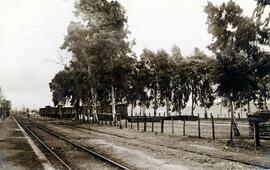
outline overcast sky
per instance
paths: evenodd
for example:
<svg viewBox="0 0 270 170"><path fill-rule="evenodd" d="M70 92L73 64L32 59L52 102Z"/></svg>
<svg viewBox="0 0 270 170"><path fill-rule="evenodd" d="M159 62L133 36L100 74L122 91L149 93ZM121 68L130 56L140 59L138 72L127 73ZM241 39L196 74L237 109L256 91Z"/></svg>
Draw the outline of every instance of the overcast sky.
<svg viewBox="0 0 270 170"><path fill-rule="evenodd" d="M51 95L48 84L53 77L62 67L59 57L62 54L59 48L66 33L66 29L70 21L74 19L73 14L73 4L74 0L0 0L0 85L4 92L6 98L12 100L13 107L21 108L22 106L39 108L52 103L51 100ZM172 45L176 44L181 48L183 55L190 55L196 46L208 53L206 46L211 42L211 35L207 34L206 17L203 11L203 7L208 1L200 0L119 0L125 8L128 19L129 29L132 33L132 37L136 39L136 45L133 49L138 55L144 47L154 50L162 48L170 51ZM256 3L254 0L238 0L238 1L246 14L251 14ZM210 0L216 4L224 2L220 0Z"/></svg>

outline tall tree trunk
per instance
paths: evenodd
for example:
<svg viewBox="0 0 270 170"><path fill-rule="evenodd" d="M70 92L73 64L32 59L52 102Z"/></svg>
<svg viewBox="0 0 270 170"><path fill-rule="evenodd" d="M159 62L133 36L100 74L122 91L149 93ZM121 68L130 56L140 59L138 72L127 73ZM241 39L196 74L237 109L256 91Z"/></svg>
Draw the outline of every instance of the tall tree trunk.
<svg viewBox="0 0 270 170"><path fill-rule="evenodd" d="M166 112L167 116L170 116L169 109L170 105L169 107L169 104L167 96L165 99L166 105Z"/></svg>
<svg viewBox="0 0 270 170"><path fill-rule="evenodd" d="M219 104L221 104L220 109L220 115L222 115L222 102Z"/></svg>
<svg viewBox="0 0 270 170"><path fill-rule="evenodd" d="M251 112L250 105L250 101L249 99L247 104L248 110L247 108L249 114Z"/></svg>
<svg viewBox="0 0 270 170"><path fill-rule="evenodd" d="M133 116L134 103L132 100L131 105L131 116Z"/></svg>
<svg viewBox="0 0 270 170"><path fill-rule="evenodd" d="M206 120L208 117L207 113L207 109L208 108L204 107L204 116Z"/></svg>
<svg viewBox="0 0 270 170"><path fill-rule="evenodd" d="M191 93L192 100L191 113L192 117L194 114L194 96L193 98L194 94L194 89L192 87L192 95Z"/></svg>
<svg viewBox="0 0 270 170"><path fill-rule="evenodd" d="M146 105L144 103L143 108L143 116L146 116Z"/></svg>
<svg viewBox="0 0 270 170"><path fill-rule="evenodd" d="M62 106L60 105L58 105L58 111L60 120L62 117ZM1 112L0 111L0 113L1 113Z"/></svg>
<svg viewBox="0 0 270 170"><path fill-rule="evenodd" d="M154 116L156 116L157 108L157 88L155 88L154 93Z"/></svg>
<svg viewBox="0 0 270 170"><path fill-rule="evenodd" d="M264 109L267 110L268 110L267 104L267 100L265 96L264 101Z"/></svg>
<svg viewBox="0 0 270 170"><path fill-rule="evenodd" d="M140 111L139 116L141 116L142 110L142 105L140 105Z"/></svg>
<svg viewBox="0 0 270 170"><path fill-rule="evenodd" d="M230 99L229 103L230 101L230 106L231 118L231 122L230 135L230 141L233 142L233 118L234 114L233 105L232 99Z"/></svg>
<svg viewBox="0 0 270 170"><path fill-rule="evenodd" d="M86 107L87 106L83 105L83 110L82 108L83 112L82 110L83 114L83 122L87 121L86 120L85 115L86 117Z"/></svg>
<svg viewBox="0 0 270 170"><path fill-rule="evenodd" d="M92 97L91 96L92 111L91 110L93 117L93 122L97 122L98 121L97 110L97 104L96 106L97 102L97 98L95 93L93 87L90 88ZM87 69L89 78L91 81L91 67L88 60L87 59L86 57L87 65ZM90 102L89 103L90 105Z"/></svg>
<svg viewBox="0 0 270 170"><path fill-rule="evenodd" d="M180 100L178 100L178 111L179 117L181 115L181 111L182 107L180 103Z"/></svg>
<svg viewBox="0 0 270 170"><path fill-rule="evenodd" d="M242 104L240 104L240 118L242 118L242 108L243 108Z"/></svg>
<svg viewBox="0 0 270 170"><path fill-rule="evenodd" d="M75 116L75 120L79 120L80 108L80 99L77 99L75 104L76 112Z"/></svg>
<svg viewBox="0 0 270 170"><path fill-rule="evenodd" d="M87 117L88 121L89 122L90 122L91 112L91 104L90 99L88 99L87 106L87 113L88 119Z"/></svg>
<svg viewBox="0 0 270 170"><path fill-rule="evenodd" d="M90 117L89 108L89 103L88 101L86 105L86 109L87 121L89 122Z"/></svg>
<svg viewBox="0 0 270 170"><path fill-rule="evenodd" d="M113 84L111 87L111 95L112 107L112 111L113 123L116 124L116 113L115 98L115 90Z"/></svg>
<svg viewBox="0 0 270 170"><path fill-rule="evenodd" d="M95 95L94 90L95 89L91 88L92 98L92 110L93 118L93 122L97 122L98 120L97 111L97 107L96 102L97 104L96 97L96 93Z"/></svg>

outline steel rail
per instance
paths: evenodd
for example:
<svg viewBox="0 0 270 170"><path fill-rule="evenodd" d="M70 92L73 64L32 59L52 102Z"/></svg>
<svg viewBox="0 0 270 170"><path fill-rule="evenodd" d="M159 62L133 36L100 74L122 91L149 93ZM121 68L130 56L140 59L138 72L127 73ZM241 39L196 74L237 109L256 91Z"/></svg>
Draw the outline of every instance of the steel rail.
<svg viewBox="0 0 270 170"><path fill-rule="evenodd" d="M185 148L181 147L176 147L165 145L159 144L155 144L145 141L143 141L149 144L159 146L166 147L172 149L181 150L185 152L188 152L196 154L205 155L211 157L212 157L229 161L233 162L240 163L251 166L253 166L264 169L270 169L270 165L263 165L253 162L241 160L236 159L224 156L221 156L208 153L204 152L201 152ZM133 140L127 137L114 134L97 130L91 129L92 128L79 127L81 126L71 125L74 127L78 129L82 129L99 133L101 133L125 139L128 139ZM81 132L83 132L82 130Z"/></svg>
<svg viewBox="0 0 270 170"><path fill-rule="evenodd" d="M63 140L64 141L65 141L70 144L71 144L76 147L80 149L97 157L121 169L125 170L129 170L129 168L114 161L100 154L85 147L70 140L50 130L44 127L42 127L34 123L33 125L38 128L44 131L45 131L50 134Z"/></svg>
<svg viewBox="0 0 270 170"><path fill-rule="evenodd" d="M17 122L26 130L36 139L41 143L44 148L45 148L59 160L59 162L61 162L68 170L72 170L72 168L68 165L67 164L64 160L57 155L54 151L50 149L50 147L46 144L31 130L23 123L18 119L15 116L14 119L16 119Z"/></svg>
<svg viewBox="0 0 270 170"><path fill-rule="evenodd" d="M143 141L152 145L153 145L165 147L172 149L181 150L185 152L193 153L196 154L205 155L211 157L212 157L229 161L233 162L240 163L251 166L253 166L264 169L270 169L270 165L262 165L255 162L253 162L241 160L236 159L227 157L225 156L221 156L208 153L204 152L195 151L190 149L180 147L176 147L165 145L159 144L155 144L145 141ZM102 133L116 137L122 138L125 139L131 139L126 137L110 133L97 130L96 130L89 128L81 127L76 125L72 125L72 127L75 127L77 129L82 129L99 133ZM69 126L71 125L67 124L65 125ZM79 131L82 132L84 131ZM85 131L84 133L86 133Z"/></svg>

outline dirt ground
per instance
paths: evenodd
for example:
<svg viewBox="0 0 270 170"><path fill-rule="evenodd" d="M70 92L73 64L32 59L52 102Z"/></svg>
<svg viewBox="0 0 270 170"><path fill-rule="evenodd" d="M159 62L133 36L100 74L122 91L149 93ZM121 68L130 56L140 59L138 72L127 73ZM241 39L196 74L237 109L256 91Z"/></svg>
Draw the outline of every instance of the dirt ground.
<svg viewBox="0 0 270 170"><path fill-rule="evenodd" d="M20 130L12 118L7 118L4 122L1 118L0 123L0 169L9 170L27 170L31 169L36 170L43 169L42 165L41 164L38 160L35 154L31 148L23 134Z"/></svg>
<svg viewBox="0 0 270 170"><path fill-rule="evenodd" d="M150 132L150 125L148 125L148 132L142 132L142 127L138 132L136 129L136 124L133 124L133 129L127 128L119 129L119 127L111 126L100 126L92 124L74 124L74 122L63 120L58 120L38 118L38 120L44 122L50 128L64 135L73 140L115 159L132 168L133 169L259 169L256 167L222 159L220 157L255 163L262 165L266 165L270 166L270 161L269 157L270 149L268 141L262 141L262 147L254 149L252 140L239 138L235 140L235 144L232 146L228 146L226 139L222 138L212 141L211 138L199 138L195 136L183 136L180 134L170 134L170 128L165 129L166 134L160 134L158 131L154 133ZM196 125L189 124L187 127L187 132L195 131ZM247 127L244 123L243 128ZM208 123L204 122L206 127ZM201 154L195 153L193 152L200 152Z"/></svg>
<svg viewBox="0 0 270 170"><path fill-rule="evenodd" d="M230 134L230 120L219 120L215 119L214 121L215 131L215 137L218 139L223 139L225 140L229 138ZM176 135L183 135L183 121L170 121L166 120L164 124L164 133L167 134L172 134L172 132ZM210 119L206 120L201 120L200 123L201 133L201 137L206 138L212 138L212 124ZM186 121L185 124L186 128L185 130L185 134L189 136L198 136L198 122L196 121ZM241 137L250 138L249 133L249 125L247 121L248 120L240 120L242 121L238 121L238 127L241 134ZM161 124L162 123L156 122L154 124L154 132L160 132ZM148 121L147 126L147 131L151 131L152 129L152 123ZM133 128L137 130L137 123L133 123ZM139 123L140 129L141 130L143 130L143 123ZM123 127L125 125L125 121L123 120L122 119L122 123ZM131 128L131 124L129 122L128 124L128 128Z"/></svg>
<svg viewBox="0 0 270 170"><path fill-rule="evenodd" d="M82 151L76 148L72 145L52 135L45 132L44 131L33 126L28 126L28 124L25 124L36 134L37 134L40 139L44 142L58 155L72 168L70 169L79 170L89 169L94 170L112 170L117 169L115 170L119 169L113 166L112 166L106 162L99 159L88 153ZM50 161L55 169L66 169L55 157L50 154L49 154L47 150L43 150L43 152Z"/></svg>

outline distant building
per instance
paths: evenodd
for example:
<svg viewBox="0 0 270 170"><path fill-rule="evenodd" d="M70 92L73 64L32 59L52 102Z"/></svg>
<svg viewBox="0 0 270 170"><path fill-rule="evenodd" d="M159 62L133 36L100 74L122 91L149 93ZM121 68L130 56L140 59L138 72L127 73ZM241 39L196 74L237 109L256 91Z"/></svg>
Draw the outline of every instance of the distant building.
<svg viewBox="0 0 270 170"><path fill-rule="evenodd" d="M9 100L3 100L1 101L0 102L0 115L7 116L11 115L10 114L11 106L11 101Z"/></svg>

